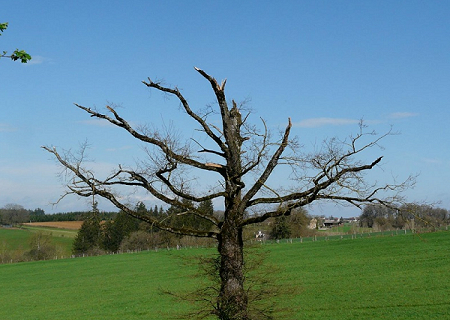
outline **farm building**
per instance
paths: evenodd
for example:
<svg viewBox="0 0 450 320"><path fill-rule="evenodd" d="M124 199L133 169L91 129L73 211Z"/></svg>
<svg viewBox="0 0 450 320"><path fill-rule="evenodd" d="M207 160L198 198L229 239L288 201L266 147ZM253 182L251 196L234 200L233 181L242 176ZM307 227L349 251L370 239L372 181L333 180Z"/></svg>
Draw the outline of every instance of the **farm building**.
<svg viewBox="0 0 450 320"><path fill-rule="evenodd" d="M333 227L334 226L338 226L342 224L341 219L337 218L339 219L328 219L324 220L323 225L324 227L329 228Z"/></svg>

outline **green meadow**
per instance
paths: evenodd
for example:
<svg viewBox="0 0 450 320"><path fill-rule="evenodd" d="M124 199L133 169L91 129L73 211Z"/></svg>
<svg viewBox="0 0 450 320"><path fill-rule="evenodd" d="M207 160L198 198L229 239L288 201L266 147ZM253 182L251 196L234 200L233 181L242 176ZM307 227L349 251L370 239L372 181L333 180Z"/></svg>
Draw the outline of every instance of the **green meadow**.
<svg viewBox="0 0 450 320"><path fill-rule="evenodd" d="M367 237L363 238L310 242L285 242L257 245L249 251L249 255L265 255L265 271L269 270L271 281L281 290L273 298L278 310L277 319L450 319L450 231L433 233ZM161 292L166 290L184 295L199 286L198 270L195 262L199 256L215 253L213 249L182 249L153 251L127 254L0 265L0 319L179 319L196 307Z"/></svg>
<svg viewBox="0 0 450 320"><path fill-rule="evenodd" d="M77 233L77 230L60 229L44 227L25 227L20 229L0 228L0 250L7 250L11 251L20 250L30 250L30 241L33 234L37 232L41 232L48 235L51 235L53 244L57 246L62 256L69 257L71 254L72 243Z"/></svg>
<svg viewBox="0 0 450 320"><path fill-rule="evenodd" d="M28 246L27 247L29 246L29 242L32 234L30 232L26 232L22 230L13 229L5 228L0 228L0 245L7 246L9 250L16 250L22 248L23 250L24 246Z"/></svg>

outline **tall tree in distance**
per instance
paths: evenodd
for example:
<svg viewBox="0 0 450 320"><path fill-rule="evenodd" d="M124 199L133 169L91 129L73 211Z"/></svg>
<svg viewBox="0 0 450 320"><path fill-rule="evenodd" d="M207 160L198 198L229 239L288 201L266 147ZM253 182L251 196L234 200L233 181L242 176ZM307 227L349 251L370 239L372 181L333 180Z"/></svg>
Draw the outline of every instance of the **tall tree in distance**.
<svg viewBox="0 0 450 320"><path fill-rule="evenodd" d="M197 210L203 214L203 215L208 216L213 216L214 214L214 207L211 199L207 199L209 200L202 201L198 206ZM197 217L196 218L196 222L195 226L200 229L207 230L211 230L214 226L211 222L211 221Z"/></svg>
<svg viewBox="0 0 450 320"><path fill-rule="evenodd" d="M289 238L291 234L290 226L288 221L288 217L283 215L284 216L277 217L272 225L272 228L270 232L270 237L273 239L282 239Z"/></svg>
<svg viewBox="0 0 450 320"><path fill-rule="evenodd" d="M186 116L196 124L197 133L203 134L203 140L193 138L185 142L165 131L137 127L122 117L114 107L106 106L106 113L76 104L77 107L93 117L105 120L129 134L145 145L150 159L147 166L138 165L134 168L120 165L108 176L100 177L84 167L82 161L65 153L61 153L54 147L42 147L53 154L68 173L67 195L74 194L86 197L94 195L103 197L127 214L174 234L214 238L217 242L220 285L212 313L220 319L253 319L245 284L243 228L252 224L262 222L271 217L288 216L297 209L317 201L340 201L357 206L367 203L376 203L394 205L400 200L398 192L408 186L410 179L403 183L375 185L365 180L364 173L376 167L382 160L382 156L367 162L359 161L358 156L369 148L376 147L390 132L380 135L367 131L362 124L359 132L343 141L335 138L325 141L322 149L307 153L291 136L292 123L289 117L284 129L278 137L272 137L264 120L258 124L250 123L251 115L233 100L227 100L225 93L226 80L219 82L203 70L195 68L213 90L216 100L216 109L196 112L192 110L188 101L177 87L168 87L149 79L143 82L145 86L176 98ZM129 187L131 193L138 187L164 203L182 210L174 210L170 217L160 219L147 214L141 214L117 196L116 187L123 191L123 187ZM224 215L218 218L202 210L199 204L210 200L223 201ZM183 223L187 217L195 217L209 223L210 227L206 229ZM279 186L269 179L278 167L288 167L276 173L285 186ZM195 178L199 170L206 177L201 181Z"/></svg>
<svg viewBox="0 0 450 320"><path fill-rule="evenodd" d="M0 58L5 57L5 58L9 58L14 61L20 60L22 63L26 63L33 58L29 54L23 50L15 49L12 54L8 55L8 51L2 51L2 54L0 54ZM0 23L0 37L4 31L8 28L8 23L6 22L4 23Z"/></svg>
<svg viewBox="0 0 450 320"><path fill-rule="evenodd" d="M94 250L100 247L101 233L101 220L99 216L99 212L97 206L97 202L93 201L92 210L89 214L84 220L82 225L75 238L73 244L73 248L72 250L74 255L80 255L92 252Z"/></svg>
<svg viewBox="0 0 450 320"><path fill-rule="evenodd" d="M103 249L112 252L117 252L123 240L133 232L137 231L139 228L139 220L136 219L127 214L122 211L120 211L117 215L114 220L107 221L103 227L103 234L102 245ZM141 214L145 214L146 210L145 206L142 202L135 206L135 210Z"/></svg>

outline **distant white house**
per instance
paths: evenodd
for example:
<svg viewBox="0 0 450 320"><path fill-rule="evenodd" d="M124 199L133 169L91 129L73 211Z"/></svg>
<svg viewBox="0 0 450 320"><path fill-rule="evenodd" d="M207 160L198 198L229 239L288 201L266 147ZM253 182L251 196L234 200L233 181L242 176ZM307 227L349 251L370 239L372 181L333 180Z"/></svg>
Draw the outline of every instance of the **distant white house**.
<svg viewBox="0 0 450 320"><path fill-rule="evenodd" d="M256 240L260 241L265 239L265 234L261 232L263 231L259 230L255 237L256 239Z"/></svg>
<svg viewBox="0 0 450 320"><path fill-rule="evenodd" d="M317 224L318 220L316 218L312 218L309 223L308 228L311 229L315 229L317 228Z"/></svg>

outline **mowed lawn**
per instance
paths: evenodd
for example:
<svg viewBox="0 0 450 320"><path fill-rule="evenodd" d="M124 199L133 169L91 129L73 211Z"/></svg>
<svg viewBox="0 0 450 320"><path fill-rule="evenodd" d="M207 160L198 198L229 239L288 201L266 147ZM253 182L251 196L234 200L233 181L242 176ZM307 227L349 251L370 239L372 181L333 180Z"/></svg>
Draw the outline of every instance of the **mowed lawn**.
<svg viewBox="0 0 450 320"><path fill-rule="evenodd" d="M316 242L267 244L260 246L267 255L266 260L269 270L273 266L272 277L281 290L275 298L280 309L277 319L450 319L450 231L417 235L402 235ZM162 289L180 293L186 293L196 288L198 279L193 277L197 272L194 264L185 263L201 255L213 253L213 249L185 249L169 251L165 250L130 254L0 265L0 319L180 319L192 306L161 293ZM250 250L251 254L259 254L257 250Z"/></svg>

